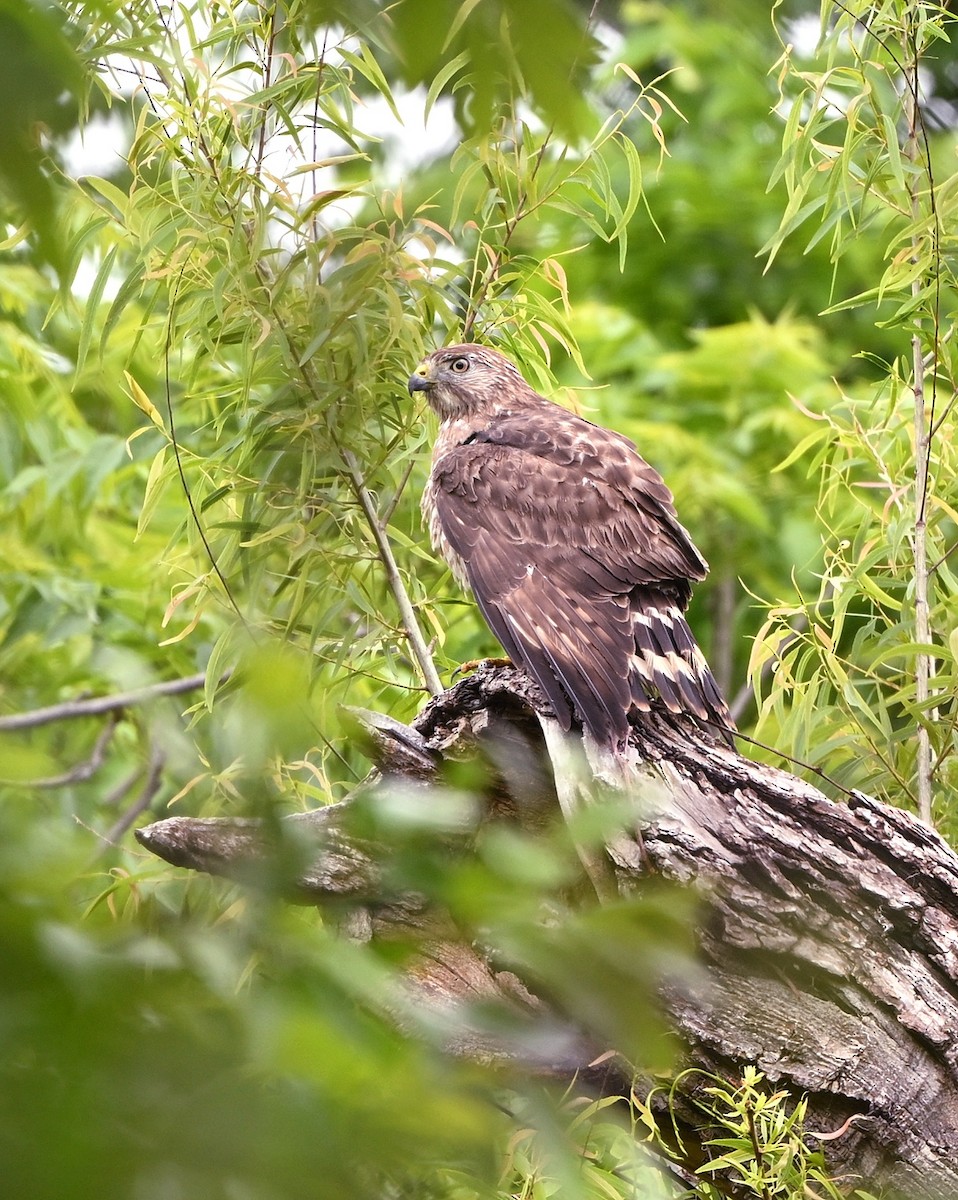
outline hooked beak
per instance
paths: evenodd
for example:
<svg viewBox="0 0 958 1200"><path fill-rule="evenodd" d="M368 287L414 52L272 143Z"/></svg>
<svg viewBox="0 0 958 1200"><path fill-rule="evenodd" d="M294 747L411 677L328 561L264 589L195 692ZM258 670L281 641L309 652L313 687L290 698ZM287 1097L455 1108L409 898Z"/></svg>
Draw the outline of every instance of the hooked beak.
<svg viewBox="0 0 958 1200"><path fill-rule="evenodd" d="M428 392L433 386L434 381L431 379L429 367L425 364L421 364L411 376L408 381L408 391L411 397L416 392Z"/></svg>

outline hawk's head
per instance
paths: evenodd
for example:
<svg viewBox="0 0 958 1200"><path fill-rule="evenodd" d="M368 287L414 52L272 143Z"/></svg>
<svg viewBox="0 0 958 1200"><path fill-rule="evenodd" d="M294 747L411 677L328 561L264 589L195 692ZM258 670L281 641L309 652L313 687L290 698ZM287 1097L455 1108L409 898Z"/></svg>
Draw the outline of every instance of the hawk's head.
<svg viewBox="0 0 958 1200"><path fill-rule="evenodd" d="M425 357L408 381L410 395L418 391L424 392L431 407L443 419L451 419L498 408L508 407L528 395L535 395L512 362L496 350L474 344L463 344L436 350Z"/></svg>

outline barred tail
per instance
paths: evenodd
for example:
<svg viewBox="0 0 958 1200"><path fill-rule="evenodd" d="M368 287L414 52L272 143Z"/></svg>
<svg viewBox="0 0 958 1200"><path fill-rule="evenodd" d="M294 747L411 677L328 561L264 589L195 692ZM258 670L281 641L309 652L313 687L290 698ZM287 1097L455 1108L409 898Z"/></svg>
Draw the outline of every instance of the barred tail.
<svg viewBox="0 0 958 1200"><path fill-rule="evenodd" d="M654 598L640 593L633 602L639 606L633 613L635 648L630 664L630 680L633 708L643 712L650 711L652 699L658 698L670 712L691 714L730 743L734 724L723 696L681 610L663 597L658 604Z"/></svg>

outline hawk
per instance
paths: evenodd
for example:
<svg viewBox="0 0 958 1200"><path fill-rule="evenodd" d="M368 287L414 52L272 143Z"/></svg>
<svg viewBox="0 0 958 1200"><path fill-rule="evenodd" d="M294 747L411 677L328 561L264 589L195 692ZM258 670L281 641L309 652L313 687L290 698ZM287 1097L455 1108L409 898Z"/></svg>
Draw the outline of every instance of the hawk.
<svg viewBox="0 0 958 1200"><path fill-rule="evenodd" d="M407 382L410 394L422 391L441 422L422 504L432 540L461 584L471 589L489 626L511 658L532 676L549 700L564 731L580 722L598 743L618 750L628 741L631 714L649 711L657 699L670 712L689 714L730 741L733 726L726 703L683 615L690 599L692 582L705 578L708 566L677 519L671 492L629 439L574 414L534 392L511 361L491 348L465 343L429 353Z"/></svg>

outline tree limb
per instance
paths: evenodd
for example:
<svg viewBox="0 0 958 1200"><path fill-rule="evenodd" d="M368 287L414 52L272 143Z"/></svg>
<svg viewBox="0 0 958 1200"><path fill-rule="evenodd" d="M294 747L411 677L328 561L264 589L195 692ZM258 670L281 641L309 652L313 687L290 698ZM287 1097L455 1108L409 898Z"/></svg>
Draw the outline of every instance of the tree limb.
<svg viewBox="0 0 958 1200"><path fill-rule="evenodd" d="M161 697L177 695L204 687L206 680L205 672L183 678L166 681L110 696L82 698L22 713L0 716L0 731L11 731L34 728L58 721L100 715L139 706ZM225 682L231 674L227 671L219 682Z"/></svg>
<svg viewBox="0 0 958 1200"><path fill-rule="evenodd" d="M694 886L701 899L697 931L702 973L693 981L669 982L662 1000L688 1048L688 1064L731 1080L753 1063L776 1085L809 1098L809 1128L843 1131L828 1144L829 1165L909 1194L943 1200L958 1191L958 857L924 822L858 793L840 805L800 778L708 742L678 718L653 711L634 730L632 792L642 798L641 818L607 842L605 872L620 896L641 892L650 873ZM429 786L444 761L482 752L495 766L497 781L488 798L491 816L535 830L561 817L554 778L539 722L552 716L535 686L513 668L484 667L428 704L410 729L395 724L371 738L379 772L368 786L392 786L411 777L431 805ZM381 864L389 858L387 848L358 844L349 830L350 799L332 808L286 818L291 828L314 837L313 848L291 878L295 899L363 909L365 936L388 936L389 929L429 920L416 898L383 895ZM429 1003L496 996L521 1005L541 1023L562 1029L567 1016L538 995L533 981L504 977L476 946L449 935L409 967L409 981ZM177 817L136 831L140 842L170 862L237 878L253 878L269 857L269 838L257 823ZM566 1029L551 1062L532 1064L560 1075L589 1070L597 1048L588 1030ZM467 1032L450 1049L484 1059L496 1048Z"/></svg>
<svg viewBox="0 0 958 1200"><path fill-rule="evenodd" d="M103 764L108 747L114 736L119 719L118 712L112 711L108 722L100 732L88 757L68 770L54 776L50 776L19 782L18 786L34 789L45 790L55 789L91 779Z"/></svg>

